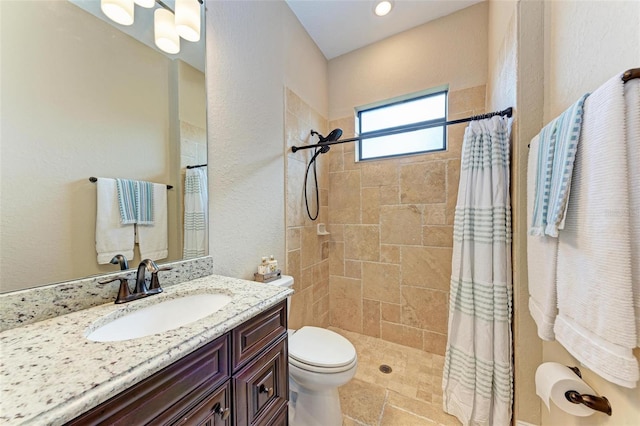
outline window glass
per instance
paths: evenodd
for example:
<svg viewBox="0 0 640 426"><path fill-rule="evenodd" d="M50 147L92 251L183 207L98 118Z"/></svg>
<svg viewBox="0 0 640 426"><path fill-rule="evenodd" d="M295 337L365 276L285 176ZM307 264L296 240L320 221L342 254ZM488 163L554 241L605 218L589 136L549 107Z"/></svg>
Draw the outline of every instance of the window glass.
<svg viewBox="0 0 640 426"><path fill-rule="evenodd" d="M359 143L358 160L363 160L437 151L446 150L446 111L447 91L435 93L397 102L358 111L359 134L362 138ZM395 134L379 136L377 135L391 130Z"/></svg>

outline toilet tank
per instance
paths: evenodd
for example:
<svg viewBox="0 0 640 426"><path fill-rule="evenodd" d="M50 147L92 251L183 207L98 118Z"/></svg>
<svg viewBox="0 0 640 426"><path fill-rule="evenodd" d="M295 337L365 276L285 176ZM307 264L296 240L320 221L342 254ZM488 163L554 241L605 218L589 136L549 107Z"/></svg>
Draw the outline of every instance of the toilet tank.
<svg viewBox="0 0 640 426"><path fill-rule="evenodd" d="M281 275L281 278L278 279L273 281L268 282L267 284L272 285L278 286L286 288L292 288L294 283L294 280L292 276L285 275ZM287 296L287 314L289 317L291 302L291 296Z"/></svg>

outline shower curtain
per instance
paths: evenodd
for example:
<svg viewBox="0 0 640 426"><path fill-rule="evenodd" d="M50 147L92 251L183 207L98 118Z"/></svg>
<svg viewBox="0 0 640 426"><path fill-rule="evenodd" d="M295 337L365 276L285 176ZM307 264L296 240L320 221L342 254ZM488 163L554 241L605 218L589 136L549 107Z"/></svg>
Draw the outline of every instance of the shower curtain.
<svg viewBox="0 0 640 426"><path fill-rule="evenodd" d="M208 200L207 191L207 178L206 167L186 168L184 202L184 237L183 258L188 259L196 257L205 256L208 250L208 234L207 230L208 226L207 217Z"/></svg>
<svg viewBox="0 0 640 426"><path fill-rule="evenodd" d="M509 125L507 117L497 117L471 122L465 131L459 189L455 214L447 348L443 376L443 407L446 412L455 416L465 425L501 426L510 424L513 389L511 321L512 305L511 234L511 212L509 192Z"/></svg>

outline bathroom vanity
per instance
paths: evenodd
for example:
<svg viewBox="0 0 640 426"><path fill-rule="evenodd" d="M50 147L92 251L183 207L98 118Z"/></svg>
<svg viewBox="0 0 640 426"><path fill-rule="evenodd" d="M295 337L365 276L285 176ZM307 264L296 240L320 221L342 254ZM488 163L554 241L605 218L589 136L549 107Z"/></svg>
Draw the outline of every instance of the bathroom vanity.
<svg viewBox="0 0 640 426"><path fill-rule="evenodd" d="M205 424L218 425L287 425L288 380L286 302L281 302L276 306L258 315L183 358L70 422L69 425L120 424L124 425L153 424L197 425Z"/></svg>
<svg viewBox="0 0 640 426"><path fill-rule="evenodd" d="M106 304L0 332L0 344L3 350L0 372L0 424L94 425L98 424L255 425L287 425L288 373L286 297L292 292L264 284L216 276L208 276L167 288L164 293L122 305ZM145 337L115 342L92 342L85 335L107 318L113 318L168 299L213 292L228 295L233 300L217 312L185 326Z"/></svg>

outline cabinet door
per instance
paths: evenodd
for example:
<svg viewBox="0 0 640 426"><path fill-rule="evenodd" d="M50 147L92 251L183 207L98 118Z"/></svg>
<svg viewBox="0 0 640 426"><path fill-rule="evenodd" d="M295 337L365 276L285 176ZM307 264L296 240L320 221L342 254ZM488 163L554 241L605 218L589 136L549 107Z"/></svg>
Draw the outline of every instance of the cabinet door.
<svg viewBox="0 0 640 426"><path fill-rule="evenodd" d="M288 361L286 334L281 337L261 355L248 364L241 370L233 376L234 404L234 421L236 426L267 424L282 408L287 406L288 392Z"/></svg>
<svg viewBox="0 0 640 426"><path fill-rule="evenodd" d="M176 421L173 425L178 426L227 426L231 425L231 389L230 382L222 386L210 396Z"/></svg>
<svg viewBox="0 0 640 426"><path fill-rule="evenodd" d="M149 424L163 424L190 408L184 401L199 401L229 378L229 336L227 333L169 366L68 423L73 426L120 425L125 426Z"/></svg>

